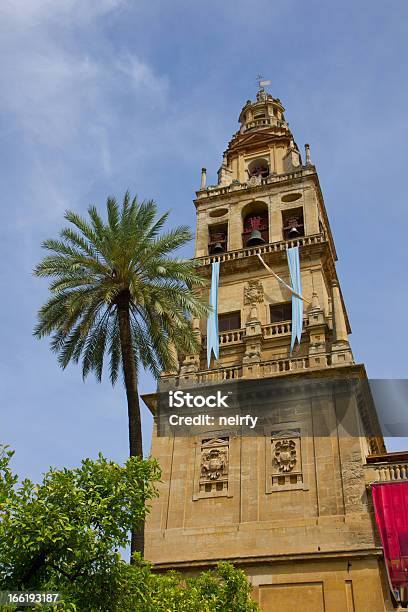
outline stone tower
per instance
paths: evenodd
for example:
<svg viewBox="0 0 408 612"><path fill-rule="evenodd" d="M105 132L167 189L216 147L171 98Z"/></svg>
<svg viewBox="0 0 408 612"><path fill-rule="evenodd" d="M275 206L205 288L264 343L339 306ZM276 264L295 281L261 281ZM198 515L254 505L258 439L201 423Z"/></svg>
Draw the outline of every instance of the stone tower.
<svg viewBox="0 0 408 612"><path fill-rule="evenodd" d="M385 454L383 440L376 427L376 414L369 393L355 392L348 396L348 428L338 422L339 396L331 393L286 393L262 434L245 436L240 428L215 428L186 436L153 434L152 455L158 458L163 470L160 496L154 503L146 528L146 556L157 568L196 572L209 567L224 558L245 569L263 611L287 610L314 612L377 612L392 609L379 540L376 534L366 476L367 456ZM307 144L303 159L286 121L281 101L260 88L254 102L248 99L239 116L240 127L227 146L218 175L218 185L207 186L204 168L195 201L197 216L195 255L209 284L212 262L221 261L218 305L220 358L206 367L206 321L193 321L202 349L199 354L183 357L178 373L165 373L158 390L234 384L238 394L246 382L286 381L289 386L309 381L357 379L364 384L366 376L363 364L355 364L348 337L351 329L336 272L336 251L317 173ZM291 294L262 264L256 254L286 282L290 283L285 249L299 245L304 314L301 343L290 353L291 323ZM157 394L143 396L154 415L157 405Z"/></svg>

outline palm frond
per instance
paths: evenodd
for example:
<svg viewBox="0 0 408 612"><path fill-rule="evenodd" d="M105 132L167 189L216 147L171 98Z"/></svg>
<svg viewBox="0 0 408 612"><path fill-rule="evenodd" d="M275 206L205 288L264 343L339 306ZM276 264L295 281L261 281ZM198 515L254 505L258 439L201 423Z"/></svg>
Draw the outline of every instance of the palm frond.
<svg viewBox="0 0 408 612"><path fill-rule="evenodd" d="M187 354L198 349L196 337L192 328L191 317L205 317L209 310L206 300L200 295L200 287L206 286L206 281L200 274L195 262L176 258L173 253L191 239L191 230L186 226L180 226L167 232L163 231L169 213L157 216L157 207L153 200L139 201L127 191L120 205L113 196L107 199L105 220L93 205L89 207L87 219L69 210L64 215L70 225L62 229L58 239L44 240L43 247L48 253L33 270L35 275L49 279L50 297L40 309L34 333L37 337L51 336L51 348L58 356L59 363L63 369L71 362L82 362L82 372L84 377L93 372L98 380L102 379L107 355L110 383L115 384L123 361L118 312L119 304L128 304L132 350L134 365L151 371L156 378L162 370L170 370L176 367L175 353Z"/></svg>

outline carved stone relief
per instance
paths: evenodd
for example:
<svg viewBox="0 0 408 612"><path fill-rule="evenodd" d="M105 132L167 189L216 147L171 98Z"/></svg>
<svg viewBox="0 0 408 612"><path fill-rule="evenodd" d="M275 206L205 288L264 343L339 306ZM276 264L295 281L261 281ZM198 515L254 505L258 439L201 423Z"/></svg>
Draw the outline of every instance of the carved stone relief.
<svg viewBox="0 0 408 612"><path fill-rule="evenodd" d="M258 320L257 304L264 302L264 292L262 283L258 280L250 281L245 285L244 290L244 304L250 307L249 321L253 321Z"/></svg>
<svg viewBox="0 0 408 612"><path fill-rule="evenodd" d="M245 305L251 305L258 302L259 303L263 302L264 298L264 294L262 282L258 280L253 281L249 281L245 286L244 291L244 301Z"/></svg>
<svg viewBox="0 0 408 612"><path fill-rule="evenodd" d="M271 431L270 443L270 450L269 461L267 458L267 493L280 490L305 489L303 477L301 443L300 429L286 430Z"/></svg>
<svg viewBox="0 0 408 612"><path fill-rule="evenodd" d="M207 497L213 495L226 494L228 490L229 449L229 438L211 438L213 439L203 440L201 445L200 454L199 493Z"/></svg>
<svg viewBox="0 0 408 612"><path fill-rule="evenodd" d="M251 187L257 186L261 185L262 181L262 176L260 175L255 175L248 179L247 184Z"/></svg>
<svg viewBox="0 0 408 612"><path fill-rule="evenodd" d="M201 475L202 479L216 480L220 478L224 471L227 467L227 455L224 450L216 449L211 449L207 451L206 450L202 451L201 468Z"/></svg>
<svg viewBox="0 0 408 612"><path fill-rule="evenodd" d="M297 460L296 454L297 456L296 442L292 439L285 439L276 441L274 448L274 460L278 467L279 471L284 472L288 472L292 471L296 464Z"/></svg>

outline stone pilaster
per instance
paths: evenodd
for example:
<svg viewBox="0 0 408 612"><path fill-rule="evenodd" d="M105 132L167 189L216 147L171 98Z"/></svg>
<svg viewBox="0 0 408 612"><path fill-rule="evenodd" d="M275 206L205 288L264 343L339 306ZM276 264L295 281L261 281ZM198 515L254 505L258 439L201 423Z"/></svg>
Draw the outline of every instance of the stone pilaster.
<svg viewBox="0 0 408 612"><path fill-rule="evenodd" d="M262 342L262 330L260 322L252 320L245 325L245 333L243 338L245 346L245 353L243 359L243 377L256 377L259 372L259 364L261 360Z"/></svg>
<svg viewBox="0 0 408 612"><path fill-rule="evenodd" d="M332 280L332 299L333 323L332 365L334 365L353 362L353 358L349 343L346 322L341 298L339 285L337 280Z"/></svg>
<svg viewBox="0 0 408 612"><path fill-rule="evenodd" d="M327 361L326 356L327 349L326 344L326 336L327 326L324 315L324 312L319 303L318 294L314 291L312 298L312 303L308 315L307 326L307 330L309 334L309 361L310 367L324 367Z"/></svg>

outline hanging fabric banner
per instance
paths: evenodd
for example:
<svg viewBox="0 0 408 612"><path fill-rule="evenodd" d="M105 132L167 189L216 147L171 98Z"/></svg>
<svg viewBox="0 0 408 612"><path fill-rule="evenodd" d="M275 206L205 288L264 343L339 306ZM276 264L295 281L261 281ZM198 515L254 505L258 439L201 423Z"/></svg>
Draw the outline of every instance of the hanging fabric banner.
<svg viewBox="0 0 408 612"><path fill-rule="evenodd" d="M310 301L305 298L301 295L299 294L280 277L267 265L263 259L260 254L256 254L261 262L264 266L280 283L294 295L298 297L300 299L306 302L310 303Z"/></svg>
<svg viewBox="0 0 408 612"><path fill-rule="evenodd" d="M219 344L218 321L218 294L219 280L220 262L214 262L212 265L212 276L210 294L210 305L212 309L208 316L207 323L207 362L208 368L210 367L212 351L217 360L219 357Z"/></svg>
<svg viewBox="0 0 408 612"><path fill-rule="evenodd" d="M390 586L397 600L405 602L408 598L408 482L403 482L381 484L373 483L371 487L376 521L381 538Z"/></svg>
<svg viewBox="0 0 408 612"><path fill-rule="evenodd" d="M292 355L293 348L296 341L301 342L301 338L303 323L303 301L297 296L300 296L302 291L300 270L299 247L287 248L287 257L293 293L292 294L292 322L291 343L290 352Z"/></svg>

